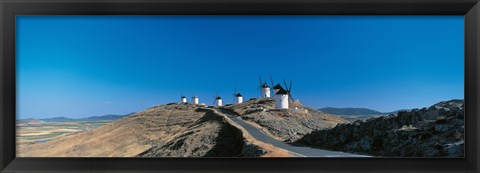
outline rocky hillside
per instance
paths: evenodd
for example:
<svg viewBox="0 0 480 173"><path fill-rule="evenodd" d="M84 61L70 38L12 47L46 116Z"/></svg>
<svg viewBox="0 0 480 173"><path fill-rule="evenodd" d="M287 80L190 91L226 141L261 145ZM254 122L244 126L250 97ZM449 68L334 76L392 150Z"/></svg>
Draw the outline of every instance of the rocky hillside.
<svg viewBox="0 0 480 173"><path fill-rule="evenodd" d="M238 156L253 157L261 156L269 153L276 148L265 149L253 144L251 140L247 141L241 130L229 123L223 116L219 115L216 111L196 105L175 103L163 106L156 106L141 112L130 115L106 125L97 128L92 130L74 133L51 140L47 142L25 145L19 145L17 148L17 156L22 157L137 157L234 157Z"/></svg>
<svg viewBox="0 0 480 173"><path fill-rule="evenodd" d="M278 110L274 109L274 100L264 99L252 99L241 104L229 105L224 107L222 110L228 113L236 115L258 127L268 134L277 138L277 139L290 142L295 141L314 130L334 127L338 124L347 122L346 120L340 117L327 114L309 107L304 106L299 103L290 102L288 110Z"/></svg>
<svg viewBox="0 0 480 173"><path fill-rule="evenodd" d="M305 136L296 142L302 144L341 151L363 153L378 156L419 157L464 157L464 100L451 100L449 101L441 102L427 108L415 109L408 111L402 111L395 115L391 115L368 120L364 122L358 121L348 124L343 124L339 125L334 128L325 130L316 130Z"/></svg>

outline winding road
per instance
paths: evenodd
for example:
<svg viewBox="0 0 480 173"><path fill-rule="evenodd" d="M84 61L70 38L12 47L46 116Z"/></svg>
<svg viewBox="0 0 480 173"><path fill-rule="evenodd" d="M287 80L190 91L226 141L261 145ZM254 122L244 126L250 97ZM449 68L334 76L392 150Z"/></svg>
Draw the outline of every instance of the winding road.
<svg viewBox="0 0 480 173"><path fill-rule="evenodd" d="M217 110L225 115L230 119L245 129L249 133L257 140L287 150L296 154L300 156L307 157L370 157L365 155L359 155L355 154L336 151L332 151L309 147L310 146L298 146L294 145L275 139L261 131L261 130L250 124L238 117L231 115L220 110Z"/></svg>

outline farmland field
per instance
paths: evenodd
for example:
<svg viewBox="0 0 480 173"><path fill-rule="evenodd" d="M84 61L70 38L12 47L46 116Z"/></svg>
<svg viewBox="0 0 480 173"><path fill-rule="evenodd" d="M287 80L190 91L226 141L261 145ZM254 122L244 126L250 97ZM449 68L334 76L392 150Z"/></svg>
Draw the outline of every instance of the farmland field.
<svg viewBox="0 0 480 173"><path fill-rule="evenodd" d="M47 141L58 137L64 135L81 131L90 130L109 123L113 120L93 120L89 121L85 121L67 121L55 122L35 121L31 121L17 122L16 129L17 145L38 143Z"/></svg>

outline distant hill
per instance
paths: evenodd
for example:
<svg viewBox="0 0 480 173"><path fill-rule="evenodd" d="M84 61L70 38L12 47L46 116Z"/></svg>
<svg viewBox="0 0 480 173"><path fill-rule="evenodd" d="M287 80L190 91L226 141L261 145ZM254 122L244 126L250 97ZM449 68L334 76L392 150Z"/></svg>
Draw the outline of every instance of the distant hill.
<svg viewBox="0 0 480 173"><path fill-rule="evenodd" d="M85 118L76 119L64 117L55 117L51 118L39 119L39 120L47 122L58 122L75 121L90 121L107 120L116 120L132 114L135 114L133 113L129 113L131 114L121 115L116 115L112 114L100 116L93 116Z"/></svg>
<svg viewBox="0 0 480 173"><path fill-rule="evenodd" d="M323 108L317 110L319 110L326 113L337 115L380 115L389 114L387 113L383 113L375 110L364 108L339 108L329 107L325 107Z"/></svg>
<svg viewBox="0 0 480 173"><path fill-rule="evenodd" d="M61 117L55 117L51 118L39 119L39 120L47 122L60 122L69 121L73 121L75 120L71 118Z"/></svg>
<svg viewBox="0 0 480 173"><path fill-rule="evenodd" d="M116 120L128 115L130 114L124 115L116 115L110 114L112 115L95 116L90 117L81 119L78 120Z"/></svg>

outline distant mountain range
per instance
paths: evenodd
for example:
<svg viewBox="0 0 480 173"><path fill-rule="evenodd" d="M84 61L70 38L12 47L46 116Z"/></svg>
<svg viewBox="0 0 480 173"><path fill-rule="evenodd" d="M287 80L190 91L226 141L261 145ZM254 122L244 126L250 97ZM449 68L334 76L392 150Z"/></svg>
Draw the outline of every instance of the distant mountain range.
<svg viewBox="0 0 480 173"><path fill-rule="evenodd" d="M337 115L380 115L387 114L375 110L364 108L339 108L329 107L325 107L323 108L317 110L319 110L326 113Z"/></svg>
<svg viewBox="0 0 480 173"><path fill-rule="evenodd" d="M394 114L400 111L407 110L405 109L389 112L380 112L375 110L364 108L341 108L327 107L323 107L325 108L317 109L323 112L335 115L353 116L372 115L385 115Z"/></svg>
<svg viewBox="0 0 480 173"><path fill-rule="evenodd" d="M74 118L60 117L47 118L41 119L37 119L39 120L47 122L57 122L74 121L84 121L109 120L116 120L129 115L134 114L132 113L124 115L115 115L111 114L100 116L93 116L85 118L73 119Z"/></svg>

